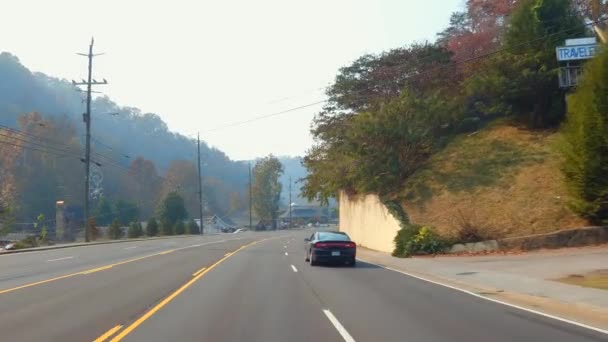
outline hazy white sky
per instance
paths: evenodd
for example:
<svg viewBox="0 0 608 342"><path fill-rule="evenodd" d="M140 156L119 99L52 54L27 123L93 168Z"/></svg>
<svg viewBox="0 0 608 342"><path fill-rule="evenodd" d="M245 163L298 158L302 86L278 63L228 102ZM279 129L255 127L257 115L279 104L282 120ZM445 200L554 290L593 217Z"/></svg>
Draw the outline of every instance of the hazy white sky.
<svg viewBox="0 0 608 342"><path fill-rule="evenodd" d="M12 52L30 69L65 79L82 79L86 71L86 59L73 53L86 51L91 36L95 37L96 51L107 53L95 60L94 77L107 78L110 84L101 89L120 105L138 107L143 111L157 113L166 121L171 129L189 135L200 131L203 139L227 153L232 159L248 159L272 153L276 155L302 155L311 145L310 122L321 105L235 127L213 130L227 125L325 99L322 89L332 81L339 67L345 66L364 53L373 53L418 41L433 40L436 33L447 25L451 13L462 8L465 0L308 0L304 1L274 0L161 1L151 0L3 0L0 18L0 50Z"/></svg>

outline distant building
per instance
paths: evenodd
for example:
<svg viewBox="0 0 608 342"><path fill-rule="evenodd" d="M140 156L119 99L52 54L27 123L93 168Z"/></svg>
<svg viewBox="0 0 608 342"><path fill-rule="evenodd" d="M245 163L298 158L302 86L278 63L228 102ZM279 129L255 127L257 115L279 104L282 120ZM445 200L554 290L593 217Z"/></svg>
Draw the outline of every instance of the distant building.
<svg viewBox="0 0 608 342"><path fill-rule="evenodd" d="M329 211L327 207L316 206L312 205L292 205L291 210L291 216L293 224L322 223L327 223L329 219ZM284 223L289 223L290 214L287 208L280 217L280 221Z"/></svg>

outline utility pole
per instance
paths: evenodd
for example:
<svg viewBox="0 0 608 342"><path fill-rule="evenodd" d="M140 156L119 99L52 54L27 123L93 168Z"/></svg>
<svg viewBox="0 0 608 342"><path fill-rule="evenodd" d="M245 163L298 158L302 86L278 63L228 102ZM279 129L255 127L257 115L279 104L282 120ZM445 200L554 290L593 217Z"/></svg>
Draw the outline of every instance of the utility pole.
<svg viewBox="0 0 608 342"><path fill-rule="evenodd" d="M86 131L85 154L84 162L85 164L85 188L84 209L85 241L89 242L91 238L91 233L89 223L89 213L90 209L89 207L90 165L91 157L90 159L91 148L90 144L91 134L91 101L92 85L104 85L108 82L104 79L100 82L92 78L92 69L93 57L97 56L102 54L93 54L94 39L92 37L88 54L78 53L78 55L88 57L88 76L87 81L78 82L72 81L73 85L78 86L87 85L86 111L83 115L83 120L85 123Z"/></svg>
<svg viewBox="0 0 608 342"><path fill-rule="evenodd" d="M200 226L201 230L200 231L200 235L204 234L203 210L203 203L202 188L201 167L200 141L200 134L197 134L197 140L198 162L198 181L199 189L198 193L199 197L199 210Z"/></svg>
<svg viewBox="0 0 608 342"><path fill-rule="evenodd" d="M602 10L602 5L600 0L591 0L590 6L592 11L592 19L594 23L595 23L593 27L596 33L604 44L608 42L608 34L605 29L605 25L599 22L601 18Z"/></svg>
<svg viewBox="0 0 608 342"><path fill-rule="evenodd" d="M249 229L252 229L252 177L251 162L249 162Z"/></svg>
<svg viewBox="0 0 608 342"><path fill-rule="evenodd" d="M292 228L292 180L290 175L289 180L289 228Z"/></svg>

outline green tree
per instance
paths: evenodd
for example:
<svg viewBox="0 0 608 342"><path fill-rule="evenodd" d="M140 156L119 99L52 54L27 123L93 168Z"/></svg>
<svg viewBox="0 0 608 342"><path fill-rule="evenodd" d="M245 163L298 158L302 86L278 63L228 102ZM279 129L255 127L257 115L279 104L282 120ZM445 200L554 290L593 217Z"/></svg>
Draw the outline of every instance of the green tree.
<svg viewBox="0 0 608 342"><path fill-rule="evenodd" d="M174 231L173 230L173 224L166 220L162 220L161 223L160 227L161 229L161 234L164 236L168 236L173 235Z"/></svg>
<svg viewBox="0 0 608 342"><path fill-rule="evenodd" d="M143 157L137 157L131 164L124 180L125 186L125 198L137 203L143 216L148 217L152 215L154 210L154 205L157 201L160 193L162 183L162 179L158 174L154 161L144 159Z"/></svg>
<svg viewBox="0 0 608 342"><path fill-rule="evenodd" d="M150 218L146 226L146 235L151 237L156 236L158 235L159 231L158 223L154 217Z"/></svg>
<svg viewBox="0 0 608 342"><path fill-rule="evenodd" d="M129 226L127 234L129 239L130 238L138 238L142 236L143 234L143 230L140 222L134 221L129 225Z"/></svg>
<svg viewBox="0 0 608 342"><path fill-rule="evenodd" d="M173 231L174 235L183 235L185 232L185 228L186 228L184 223L182 220L178 220L175 224L173 228Z"/></svg>
<svg viewBox="0 0 608 342"><path fill-rule="evenodd" d="M171 227L178 221L186 219L188 215L185 205L183 197L176 191L172 191L167 194L161 203L157 210L159 218L163 224L167 223Z"/></svg>
<svg viewBox="0 0 608 342"><path fill-rule="evenodd" d="M579 37L585 33L585 26L583 21L574 10L570 0L524 0L513 12L505 37L505 51L483 61L475 75L466 81L468 98L473 110L486 115L516 115L531 127L540 128L554 125L560 122L565 113L565 91L559 88L557 76L559 66L555 56L555 48L568 38Z"/></svg>
<svg viewBox="0 0 608 342"><path fill-rule="evenodd" d="M125 225L129 224L131 222L138 220L139 216L139 209L135 203L129 202L123 200L119 200L115 202L115 213L118 220L120 224Z"/></svg>
<svg viewBox="0 0 608 342"><path fill-rule="evenodd" d="M564 158L562 168L571 191L576 198L572 204L575 210L595 223L602 224L608 223L608 77L608 51L604 51L586 65L582 81L573 95L569 99L569 111L566 122L563 128L563 142L561 146Z"/></svg>
<svg viewBox="0 0 608 342"><path fill-rule="evenodd" d="M103 226L107 226L112 222L114 213L113 212L111 203L107 199L106 197L101 197L99 200L95 210L95 215L96 221L99 225Z"/></svg>
<svg viewBox="0 0 608 342"><path fill-rule="evenodd" d="M272 221L273 229L276 229L276 222L279 212L279 203L282 187L279 178L283 172L283 167L279 160L271 154L257 162L253 170L253 181L252 190L253 208L259 218Z"/></svg>
<svg viewBox="0 0 608 342"><path fill-rule="evenodd" d="M40 238L43 243L46 243L48 240L48 231L46 223L44 221L45 217L43 214L39 214L37 218L36 227L38 229L40 229Z"/></svg>
<svg viewBox="0 0 608 342"><path fill-rule="evenodd" d="M121 226L118 220L114 219L111 224L108 230L108 236L109 238L114 240L122 238L123 234L123 231Z"/></svg>
<svg viewBox="0 0 608 342"><path fill-rule="evenodd" d="M68 203L80 203L83 189L80 173L81 165L77 159L65 159L60 162L46 153L38 153L31 151L23 150L21 157L22 162L14 167L15 191L16 196L15 201L16 214L23 218L34 217L41 213L48 217L52 217L55 213L55 202L59 199L64 200ZM60 141L63 149L78 151L80 147L79 138L73 125L67 117L52 118L44 117L39 113L33 112L19 116L18 120L19 130L30 136L35 136L38 141Z"/></svg>
<svg viewBox="0 0 608 342"><path fill-rule="evenodd" d="M186 228L186 234L195 235L200 234L200 230L198 225L195 220L190 220L187 225Z"/></svg>

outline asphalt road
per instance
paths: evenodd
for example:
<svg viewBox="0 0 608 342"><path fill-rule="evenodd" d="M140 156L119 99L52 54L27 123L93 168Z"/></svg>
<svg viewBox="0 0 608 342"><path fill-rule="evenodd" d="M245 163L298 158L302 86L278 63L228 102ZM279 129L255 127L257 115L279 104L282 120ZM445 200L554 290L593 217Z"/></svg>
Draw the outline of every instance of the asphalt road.
<svg viewBox="0 0 608 342"><path fill-rule="evenodd" d="M355 267L312 267L304 262L303 239L307 232L253 233L137 242L0 256L0 341L111 341L452 341L608 341L608 335L485 300L362 262Z"/></svg>

